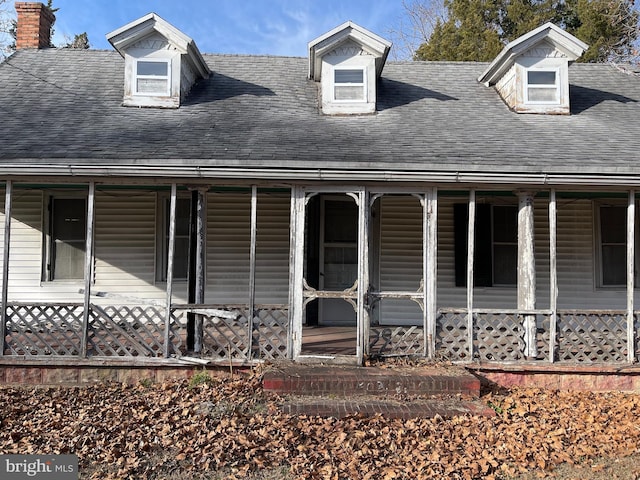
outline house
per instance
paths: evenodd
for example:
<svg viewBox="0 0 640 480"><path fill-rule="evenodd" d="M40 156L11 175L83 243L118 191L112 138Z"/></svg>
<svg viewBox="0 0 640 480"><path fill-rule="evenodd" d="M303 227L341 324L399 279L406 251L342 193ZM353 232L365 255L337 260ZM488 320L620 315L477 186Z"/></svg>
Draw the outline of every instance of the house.
<svg viewBox="0 0 640 480"><path fill-rule="evenodd" d="M639 360L640 301L636 263L640 252L636 191L640 188L640 80L609 65L574 63L588 45L549 23L510 43L492 63L389 62L389 41L349 21L309 42L309 58L202 54L192 39L152 12L107 35L112 51L43 48L53 16L42 4L18 2L18 50L0 65L1 268L3 364L119 362L161 364L199 357L204 361L241 364L278 359L362 364L367 357L413 355L488 366L582 368L596 364L625 369Z"/></svg>

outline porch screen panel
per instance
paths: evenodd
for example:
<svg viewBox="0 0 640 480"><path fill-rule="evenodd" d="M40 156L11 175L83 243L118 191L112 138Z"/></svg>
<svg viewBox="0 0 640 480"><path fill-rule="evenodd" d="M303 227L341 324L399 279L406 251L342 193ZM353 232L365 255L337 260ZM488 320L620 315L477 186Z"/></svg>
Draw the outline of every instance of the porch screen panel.
<svg viewBox="0 0 640 480"><path fill-rule="evenodd" d="M281 304L288 302L289 263L289 243L290 193L259 193L257 207L256 274L256 303Z"/></svg>
<svg viewBox="0 0 640 480"><path fill-rule="evenodd" d="M119 295L141 297L153 296L160 300L162 289L154 286L155 257L156 241L156 193L147 191L124 191L110 190L102 191L98 188L96 193L95 220L95 273L96 289Z"/></svg>
<svg viewBox="0 0 640 480"><path fill-rule="evenodd" d="M17 301L55 301L58 297L55 293L34 288L41 283L43 270L46 266L42 254L43 210L43 196L41 191L21 190L14 185L12 206L11 244L10 269L10 281L9 290L10 300Z"/></svg>
<svg viewBox="0 0 640 480"><path fill-rule="evenodd" d="M422 206L417 198L410 196L383 196L380 200L380 268L379 283L381 291L410 292L418 292L423 274L422 252L423 246L422 215ZM408 299L383 298L380 302L379 321L381 325L413 325L422 326L423 322L422 308L415 301Z"/></svg>
<svg viewBox="0 0 640 480"><path fill-rule="evenodd" d="M251 206L251 193L209 193L207 200L207 246L206 250L207 276L205 299L207 303L246 304L249 297L248 282L249 284L251 232L250 222Z"/></svg>
<svg viewBox="0 0 640 480"><path fill-rule="evenodd" d="M3 266L3 259L4 237L5 207L5 190L3 187L0 191L0 272L2 272ZM2 275L0 275L0 290L2 287Z"/></svg>

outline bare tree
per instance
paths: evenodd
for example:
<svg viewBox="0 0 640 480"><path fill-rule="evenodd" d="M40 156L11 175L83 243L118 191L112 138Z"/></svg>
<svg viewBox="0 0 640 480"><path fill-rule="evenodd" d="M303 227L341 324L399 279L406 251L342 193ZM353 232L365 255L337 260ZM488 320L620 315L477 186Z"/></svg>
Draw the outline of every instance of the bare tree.
<svg viewBox="0 0 640 480"><path fill-rule="evenodd" d="M609 12L610 22L613 25L623 25L623 35L618 44L611 46L610 63L622 71L626 73L632 74L640 76L640 14L633 2L611 2L616 7L613 11ZM628 20L633 18L633 22Z"/></svg>
<svg viewBox="0 0 640 480"><path fill-rule="evenodd" d="M15 19L13 13L13 9L9 8L7 0L0 0L0 61L4 59L12 50L12 47L14 43L14 39L12 32L15 28Z"/></svg>
<svg viewBox="0 0 640 480"><path fill-rule="evenodd" d="M392 60L412 60L419 46L428 40L436 24L447 19L447 10L444 4L444 0L402 0L403 13L396 25L389 29L388 33L394 46L391 53Z"/></svg>

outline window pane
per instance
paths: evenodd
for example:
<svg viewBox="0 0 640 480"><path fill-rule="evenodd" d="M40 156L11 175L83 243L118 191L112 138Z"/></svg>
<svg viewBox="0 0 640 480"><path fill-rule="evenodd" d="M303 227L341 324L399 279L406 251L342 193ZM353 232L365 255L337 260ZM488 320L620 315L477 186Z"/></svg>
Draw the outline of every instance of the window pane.
<svg viewBox="0 0 640 480"><path fill-rule="evenodd" d="M528 101L537 102L557 102L557 88L550 89L546 88L528 88Z"/></svg>
<svg viewBox="0 0 640 480"><path fill-rule="evenodd" d="M136 91L140 93L166 93L167 89L168 81L164 79L138 78L137 81Z"/></svg>
<svg viewBox="0 0 640 480"><path fill-rule="evenodd" d="M513 206L495 206L493 209L493 223L494 229L493 234L495 242L512 242L517 243L517 207Z"/></svg>
<svg viewBox="0 0 640 480"><path fill-rule="evenodd" d="M175 244L174 263L173 275L175 280L183 280L187 278L189 253L189 237L185 238L176 238Z"/></svg>
<svg viewBox="0 0 640 480"><path fill-rule="evenodd" d="M606 245L602 247L602 271L603 285L626 285L626 246L622 245Z"/></svg>
<svg viewBox="0 0 640 480"><path fill-rule="evenodd" d="M494 245L494 284L499 285L517 285L517 245Z"/></svg>
<svg viewBox="0 0 640 480"><path fill-rule="evenodd" d="M346 86L335 86L335 100L362 100L364 97L364 91L362 86L344 87Z"/></svg>
<svg viewBox="0 0 640 480"><path fill-rule="evenodd" d="M556 71L537 71L531 70L527 72L528 76L528 84L533 85L555 85L556 81Z"/></svg>
<svg viewBox="0 0 640 480"><path fill-rule="evenodd" d="M168 62L157 62L137 61L137 75L152 76L167 76L168 70Z"/></svg>
<svg viewBox="0 0 640 480"><path fill-rule="evenodd" d="M360 69L355 70L334 70L334 80L336 84L341 83L351 83L362 84L363 80L364 72Z"/></svg>
<svg viewBox="0 0 640 480"><path fill-rule="evenodd" d="M600 211L601 237L603 243L619 243L626 244L626 208L622 206L601 206Z"/></svg>
<svg viewBox="0 0 640 480"><path fill-rule="evenodd" d="M51 252L52 258L50 279L82 279L84 275L84 262L86 243L86 203L84 198L77 198L73 199L52 199L51 235Z"/></svg>
<svg viewBox="0 0 640 480"><path fill-rule="evenodd" d="M174 280L183 280L187 279L188 267L189 260L190 208L191 203L189 198L176 198L176 205L174 265L173 274ZM170 226L170 199L166 198L164 202L164 231L163 254L162 282L167 279L166 275L168 260L169 230Z"/></svg>
<svg viewBox="0 0 640 480"><path fill-rule="evenodd" d="M341 242L353 243L357 242L358 210L355 202L349 201L333 201L327 200L324 205L325 211L325 230L324 237L326 243Z"/></svg>

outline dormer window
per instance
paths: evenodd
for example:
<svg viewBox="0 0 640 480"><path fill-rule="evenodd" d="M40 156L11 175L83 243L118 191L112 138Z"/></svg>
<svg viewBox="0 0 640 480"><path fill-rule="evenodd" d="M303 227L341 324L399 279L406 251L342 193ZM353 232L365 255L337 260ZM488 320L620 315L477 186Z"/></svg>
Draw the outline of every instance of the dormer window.
<svg viewBox="0 0 640 480"><path fill-rule="evenodd" d="M148 60L136 60L135 74L135 78L134 82L136 95L152 95L169 96L171 90L170 61L164 60Z"/></svg>
<svg viewBox="0 0 640 480"><path fill-rule="evenodd" d="M551 23L547 23L507 44L478 80L488 86L494 86L499 95L512 110L519 113L570 114L568 67L587 49L588 45Z"/></svg>
<svg viewBox="0 0 640 480"><path fill-rule="evenodd" d="M364 102L367 100L366 93L365 69L336 68L334 71L334 102L347 101L345 102L356 101Z"/></svg>
<svg viewBox="0 0 640 480"><path fill-rule="evenodd" d="M208 77L211 72L196 46L193 40L153 13L151 13L107 35L108 40L125 60L125 64L123 106L177 108L197 81Z"/></svg>
<svg viewBox="0 0 640 480"><path fill-rule="evenodd" d="M376 112L376 96L377 80L380 76L390 48L391 43L351 22L347 22L309 43L309 78L320 83L320 99L321 109L324 114L346 115L353 114L370 114Z"/></svg>
<svg viewBox="0 0 640 480"><path fill-rule="evenodd" d="M529 103L548 104L556 104L560 103L560 92L558 79L559 73L557 69L548 70L538 69L530 69L526 71L527 82L525 89L526 95L525 102Z"/></svg>

